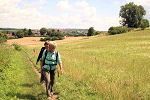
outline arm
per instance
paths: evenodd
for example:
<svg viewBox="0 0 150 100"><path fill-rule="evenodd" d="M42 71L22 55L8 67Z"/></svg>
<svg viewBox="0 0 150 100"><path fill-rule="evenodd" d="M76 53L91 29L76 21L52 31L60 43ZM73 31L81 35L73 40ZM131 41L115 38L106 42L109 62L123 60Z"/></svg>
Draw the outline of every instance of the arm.
<svg viewBox="0 0 150 100"><path fill-rule="evenodd" d="M60 73L63 74L63 72L62 63L59 64L60 69Z"/></svg>
<svg viewBox="0 0 150 100"><path fill-rule="evenodd" d="M57 61L58 62L60 69L60 73L63 74L63 71L61 58L59 53L58 52Z"/></svg>
<svg viewBox="0 0 150 100"><path fill-rule="evenodd" d="M43 61L41 61L41 71L42 73L43 65Z"/></svg>
<svg viewBox="0 0 150 100"><path fill-rule="evenodd" d="M41 73L44 65L44 61L45 55L44 56L45 52L46 51L44 51L41 58Z"/></svg>
<svg viewBox="0 0 150 100"><path fill-rule="evenodd" d="M38 56L38 58L36 62L36 64L37 64L42 56L43 52L45 49L45 47L42 47L40 52Z"/></svg>

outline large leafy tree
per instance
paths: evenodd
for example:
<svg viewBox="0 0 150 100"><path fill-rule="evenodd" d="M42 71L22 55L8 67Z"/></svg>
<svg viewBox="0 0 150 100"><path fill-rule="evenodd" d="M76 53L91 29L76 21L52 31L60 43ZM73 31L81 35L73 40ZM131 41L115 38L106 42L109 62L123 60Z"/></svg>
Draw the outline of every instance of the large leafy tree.
<svg viewBox="0 0 150 100"><path fill-rule="evenodd" d="M40 34L43 35L47 32L47 29L45 28L41 28L40 30Z"/></svg>
<svg viewBox="0 0 150 100"><path fill-rule="evenodd" d="M95 32L94 27L90 27L88 31L87 36L93 36Z"/></svg>
<svg viewBox="0 0 150 100"><path fill-rule="evenodd" d="M131 2L127 4L122 6L121 7L119 15L122 19L121 22L122 25L125 26L136 28L140 27L141 21L143 18L143 17L146 13L146 12L143 7L144 6L138 5L140 6L133 4L135 3Z"/></svg>

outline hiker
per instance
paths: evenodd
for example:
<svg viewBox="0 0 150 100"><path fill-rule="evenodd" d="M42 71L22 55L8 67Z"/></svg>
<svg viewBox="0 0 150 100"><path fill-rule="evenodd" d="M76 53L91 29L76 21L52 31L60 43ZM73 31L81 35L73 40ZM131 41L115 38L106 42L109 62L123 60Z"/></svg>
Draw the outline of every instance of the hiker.
<svg viewBox="0 0 150 100"><path fill-rule="evenodd" d="M42 55L45 49L48 49L48 45L49 47L48 42L50 41L46 41L44 44L44 47L42 47L38 56L38 58L36 62L36 65L42 57Z"/></svg>
<svg viewBox="0 0 150 100"><path fill-rule="evenodd" d="M49 46L48 43L49 45L49 41L47 41L44 43L44 47L42 47L40 52L38 56L38 60L37 58L36 65L40 60L41 62L42 55L45 49L46 50L47 50ZM44 83L44 75L41 71L41 74L40 83Z"/></svg>
<svg viewBox="0 0 150 100"><path fill-rule="evenodd" d="M58 63L60 68L60 72L61 74L63 73L62 70L62 62L60 56L60 54L55 50L56 48L56 43L54 41L50 41L49 44L49 48L48 50L44 50L42 57L41 70L44 74L45 78L46 88L46 93L48 97L51 97L53 94L53 87L55 79L56 70L57 64Z"/></svg>

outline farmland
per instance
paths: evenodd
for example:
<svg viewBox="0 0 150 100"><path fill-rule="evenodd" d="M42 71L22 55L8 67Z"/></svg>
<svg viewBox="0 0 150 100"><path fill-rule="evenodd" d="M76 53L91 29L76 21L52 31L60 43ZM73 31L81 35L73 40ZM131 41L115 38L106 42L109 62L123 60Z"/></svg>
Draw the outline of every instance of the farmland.
<svg viewBox="0 0 150 100"><path fill-rule="evenodd" d="M56 78L55 90L59 95L60 100L119 100L146 100L150 99L150 70L149 65L150 67L150 59L149 61L150 53L150 30L145 30L143 31L135 31L122 34L106 36L98 36L91 38L86 38L78 39L75 41L61 42L57 42L58 44L57 50L60 52L63 63L64 74L58 78ZM21 47L27 52L27 56L29 56L35 64L35 62L41 47L43 45L43 43L32 46L25 45ZM39 70L40 64L35 67ZM20 53L17 55L21 55ZM26 69L25 71L24 73L26 73ZM30 91L33 89L29 90Z"/></svg>

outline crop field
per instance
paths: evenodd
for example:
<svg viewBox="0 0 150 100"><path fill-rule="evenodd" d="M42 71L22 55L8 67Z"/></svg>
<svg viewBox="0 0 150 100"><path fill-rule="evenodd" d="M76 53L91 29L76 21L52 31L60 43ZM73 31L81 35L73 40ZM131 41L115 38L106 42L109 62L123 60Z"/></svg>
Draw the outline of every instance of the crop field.
<svg viewBox="0 0 150 100"><path fill-rule="evenodd" d="M150 98L150 40L150 30L146 30L142 31L135 31L117 35L103 36L98 36L91 38L84 38L79 40L66 42L58 42L57 49L61 55L62 60L63 62L63 66L64 74L59 77L60 78L56 77L56 82L55 86L54 91L58 93L60 100L149 100ZM39 52L43 44L35 45L37 46L22 46L23 50L27 51L27 56L29 56L35 64ZM40 67L40 63L36 67L39 71Z"/></svg>

